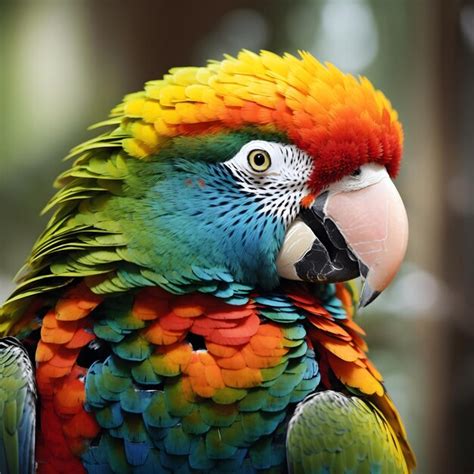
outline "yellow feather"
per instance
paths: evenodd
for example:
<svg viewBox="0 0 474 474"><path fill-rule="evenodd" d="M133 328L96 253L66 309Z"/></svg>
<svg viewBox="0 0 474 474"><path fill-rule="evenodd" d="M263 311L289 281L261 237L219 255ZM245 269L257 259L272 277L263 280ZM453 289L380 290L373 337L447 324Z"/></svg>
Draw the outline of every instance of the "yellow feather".
<svg viewBox="0 0 474 474"><path fill-rule="evenodd" d="M122 117L121 130L129 131L132 136L123 143L127 152L138 158L146 157L148 153L156 153L161 145L160 137L170 137L184 130L180 125L189 126L192 134L192 126L201 123L214 122L222 128L251 123L261 127L266 124L275 128L272 122L278 122L272 111L285 114L282 99L291 111L307 113L306 119L300 114L293 125L288 122L289 115L282 115L282 123L295 127L293 132L297 137L299 127L303 122L311 125L311 119L320 132L328 125L344 106L353 111L370 128L388 115L392 123L396 123L397 115L384 95L375 89L367 79L345 74L331 64L322 64L307 52L300 52L298 57L288 54L280 56L268 51L263 51L258 54L244 50L235 58L226 54L224 61L210 61L206 67L179 67L171 69L164 79L147 82L144 92L128 95L121 104L113 110L113 117ZM131 127L126 126L130 120L141 124ZM401 138L401 129L397 123L395 131Z"/></svg>
<svg viewBox="0 0 474 474"><path fill-rule="evenodd" d="M166 107L173 107L176 102L184 101L187 100L184 86L174 85L167 85L160 90L159 98L162 105Z"/></svg>

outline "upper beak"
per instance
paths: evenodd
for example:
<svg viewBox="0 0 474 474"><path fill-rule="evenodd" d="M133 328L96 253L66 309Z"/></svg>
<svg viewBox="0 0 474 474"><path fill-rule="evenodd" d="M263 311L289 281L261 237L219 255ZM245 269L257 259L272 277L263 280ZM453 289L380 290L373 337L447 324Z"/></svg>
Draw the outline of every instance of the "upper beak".
<svg viewBox="0 0 474 474"><path fill-rule="evenodd" d="M282 277L295 280L327 282L347 281L360 275L364 280L359 306L366 306L378 296L389 284L397 272L406 252L408 236L408 222L405 209L400 195L388 175L381 180L362 189L352 191L326 192L320 195L309 208L303 209L298 217L288 230L277 260L278 273Z"/></svg>

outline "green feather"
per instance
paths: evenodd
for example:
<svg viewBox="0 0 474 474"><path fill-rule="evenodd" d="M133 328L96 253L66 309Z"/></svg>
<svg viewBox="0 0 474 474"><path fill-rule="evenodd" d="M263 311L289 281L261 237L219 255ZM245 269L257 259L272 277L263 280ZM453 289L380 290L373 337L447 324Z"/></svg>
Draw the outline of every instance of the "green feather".
<svg viewBox="0 0 474 474"><path fill-rule="evenodd" d="M198 442L193 445L189 459L190 466L194 469L201 471L207 471L214 467L215 461L209 459L208 453L206 447L205 441L201 438Z"/></svg>
<svg viewBox="0 0 474 474"><path fill-rule="evenodd" d="M377 472L398 474L409 473L398 441L390 426L381 413L375 406L356 397L351 397L332 391L318 393L300 404L289 424L287 440L287 456L290 473L319 473L344 474L348 472L367 473L372 474Z"/></svg>
<svg viewBox="0 0 474 474"><path fill-rule="evenodd" d="M260 315L273 321L279 323L291 323L303 318L297 313L293 311L289 312L283 311L277 311L279 312L272 311L260 310L259 313Z"/></svg>
<svg viewBox="0 0 474 474"><path fill-rule="evenodd" d="M107 364L104 364L102 368L102 374L100 378L100 386L104 388L108 392L112 392L118 394L128 389L131 385L131 379L127 376L119 376L114 374L111 369Z"/></svg>
<svg viewBox="0 0 474 474"><path fill-rule="evenodd" d="M204 401L199 404L199 409L204 423L210 426L215 427L219 427L230 426L235 420L238 414L237 406L233 405L223 405L217 404L213 402L208 402Z"/></svg>
<svg viewBox="0 0 474 474"><path fill-rule="evenodd" d="M293 324L295 325L284 326L282 327L282 331L284 335L285 339L292 341L299 341L303 340L306 335L306 331L303 325L299 324ZM287 343L290 341L286 341Z"/></svg>
<svg viewBox="0 0 474 474"><path fill-rule="evenodd" d="M239 410L245 412L249 411L251 412L255 411L260 410L265 406L266 402L267 391L263 389L253 388L248 393L246 397L242 399L239 403Z"/></svg>
<svg viewBox="0 0 474 474"><path fill-rule="evenodd" d="M114 352L123 359L133 361L142 361L146 359L152 354L153 348L146 340L137 333L130 335L122 341L112 347Z"/></svg>
<svg viewBox="0 0 474 474"><path fill-rule="evenodd" d="M278 397L283 397L287 395L290 395L298 383L300 383L303 378L304 374L306 370L306 364L303 362L297 361L292 363L288 366L286 371L276 379L275 383L270 386L268 392L270 395ZM304 352L306 354L306 348Z"/></svg>
<svg viewBox="0 0 474 474"><path fill-rule="evenodd" d="M275 431L278 425L285 417L285 411L277 412L269 412L257 411L259 412L247 413L242 413L242 425L245 436L245 440L252 443L260 438L261 436L270 434Z"/></svg>
<svg viewBox="0 0 474 474"><path fill-rule="evenodd" d="M245 398L247 394L247 389L241 389L229 387L225 387L225 388L217 390L215 394L213 395L212 400L217 403L225 405L234 403Z"/></svg>
<svg viewBox="0 0 474 474"><path fill-rule="evenodd" d="M281 396L273 396L268 394L265 399L265 403L261 409L268 412L279 412L287 407L290 402L291 395L289 394Z"/></svg>
<svg viewBox="0 0 474 474"><path fill-rule="evenodd" d="M151 444L151 441L146 429L145 425L141 416L127 412L123 412L124 421L123 424L116 428L110 430L110 434L115 437L126 439L131 442L136 443L147 442L148 440Z"/></svg>
<svg viewBox="0 0 474 474"><path fill-rule="evenodd" d="M132 467L128 464L123 447L123 441L114 437L105 434L102 438L103 440L103 445L106 451L108 463L114 473L119 474L132 474Z"/></svg>
<svg viewBox="0 0 474 474"><path fill-rule="evenodd" d="M242 415L239 415L235 422L231 426L222 428L219 431L221 436L224 443L231 446L242 447L247 447L249 444L247 434L242 423Z"/></svg>
<svg viewBox="0 0 474 474"><path fill-rule="evenodd" d="M101 409L95 410L94 413L96 419L100 426L107 429L116 428L122 425L123 421L123 416L120 407L120 403L115 403L108 405Z"/></svg>
<svg viewBox="0 0 474 474"><path fill-rule="evenodd" d="M166 384L164 393L165 399L166 409L170 415L174 416L183 417L189 415L195 408L195 404L184 397L183 392L181 386L181 382L178 380Z"/></svg>
<svg viewBox="0 0 474 474"><path fill-rule="evenodd" d="M252 445L249 451L253 466L257 469L267 469L271 467L274 461L272 458L273 453L272 440L270 436L262 438Z"/></svg>
<svg viewBox="0 0 474 474"><path fill-rule="evenodd" d="M146 385L155 385L160 383L162 379L154 371L152 365L149 359L145 359L144 361L134 366L131 370L132 375L135 381L141 384Z"/></svg>
<svg viewBox="0 0 474 474"><path fill-rule="evenodd" d="M14 338L0 339L0 472L24 474L28 474L34 470L35 456L35 444L36 392L33 369L25 348Z"/></svg>
<svg viewBox="0 0 474 474"><path fill-rule="evenodd" d="M205 440L206 449L208 456L214 459L225 459L231 456L235 453L237 449L235 446L229 445L224 442L219 428L212 428L207 434Z"/></svg>
<svg viewBox="0 0 474 474"><path fill-rule="evenodd" d="M179 417L171 416L167 408L164 394L160 391L156 391L153 395L148 405L144 411L143 416L145 423L149 426L157 428L167 428L175 426L179 421Z"/></svg>
<svg viewBox="0 0 474 474"><path fill-rule="evenodd" d="M182 422L183 430L187 433L197 435L203 434L207 432L210 428L209 424L205 422L201 413L200 409L196 407L194 411L188 415L182 418Z"/></svg>
<svg viewBox="0 0 474 474"><path fill-rule="evenodd" d="M95 363L90 369L86 381L87 403L92 406L98 408L102 408L107 405L102 397L96 382L97 376L97 372L101 370L101 363Z"/></svg>
<svg viewBox="0 0 474 474"><path fill-rule="evenodd" d="M155 373L160 376L173 377L181 374L181 370L179 366L173 367L168 364L166 354L154 353L149 359L151 365Z"/></svg>
<svg viewBox="0 0 474 474"><path fill-rule="evenodd" d="M112 355L106 359L105 364L112 374L118 377L128 378L130 375L130 363Z"/></svg>
<svg viewBox="0 0 474 474"><path fill-rule="evenodd" d="M169 429L167 435L164 440L164 446L167 453L175 455L189 455L191 448L191 444L193 437L189 434L184 431L182 426L178 425L173 427Z"/></svg>
<svg viewBox="0 0 474 474"><path fill-rule="evenodd" d="M121 393L120 398L120 404L122 409L130 413L142 414L149 404L151 397L151 393L147 391L130 387Z"/></svg>
<svg viewBox="0 0 474 474"><path fill-rule="evenodd" d="M262 377L264 381L263 386L268 386L273 384L285 371L289 362L285 361L273 367L265 368L261 369Z"/></svg>
<svg viewBox="0 0 474 474"><path fill-rule="evenodd" d="M117 343L124 339L126 332L122 333L115 330L109 325L108 325L106 320L102 321L100 320L95 322L93 330L97 337L104 340L109 342L113 342Z"/></svg>

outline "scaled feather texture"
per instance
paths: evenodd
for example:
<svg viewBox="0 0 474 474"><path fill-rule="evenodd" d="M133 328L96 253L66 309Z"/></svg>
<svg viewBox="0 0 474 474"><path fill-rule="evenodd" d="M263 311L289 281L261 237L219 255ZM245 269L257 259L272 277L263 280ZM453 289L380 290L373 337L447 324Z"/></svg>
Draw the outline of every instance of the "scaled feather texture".
<svg viewBox="0 0 474 474"><path fill-rule="evenodd" d="M399 170L403 132L389 101L366 80L347 75L303 52L300 57L243 51L237 57L211 62L205 67L174 68L161 80L149 82L144 91L127 96L99 126L110 126L110 130L72 150L75 163L56 180L58 191L44 211L55 210L19 277L18 287L0 310L0 335L17 338L34 356L40 405L36 435L37 473L170 473L241 472L408 473L416 465L401 420L383 385L382 377L367 357L363 331L353 319L357 297L353 283L293 283L278 276L276 260L286 232L307 195L314 196L365 163L383 164L393 178ZM271 142L294 168L282 182L270 176L256 183L228 164L249 142ZM15 387L4 389L6 367L0 342L0 423ZM12 430L5 424L9 436L31 436L18 413ZM30 407L35 394L28 370L15 381L28 392ZM300 188L291 178L310 170Z"/></svg>

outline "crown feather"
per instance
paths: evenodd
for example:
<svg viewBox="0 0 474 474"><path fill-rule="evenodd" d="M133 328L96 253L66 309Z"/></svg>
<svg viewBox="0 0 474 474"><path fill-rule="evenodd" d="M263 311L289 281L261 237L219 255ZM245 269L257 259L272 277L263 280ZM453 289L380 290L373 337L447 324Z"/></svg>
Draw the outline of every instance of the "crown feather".
<svg viewBox="0 0 474 474"><path fill-rule="evenodd" d="M319 190L325 185L338 179L367 162L377 162L386 166L391 176L395 177L398 171L402 154L403 132L395 111L383 93L375 89L368 79L344 73L330 63L322 64L308 52L299 52L299 57L288 54L281 56L264 50L258 54L244 50L235 58L226 54L224 61L210 61L207 66L174 68L160 80L148 82L143 92L129 95L112 113L112 117L122 117L121 128L130 137L123 140L123 147L132 157L145 158L158 152L168 139L176 136L223 132L247 126L253 126L283 133L298 146L314 157L314 169L310 181L314 190Z"/></svg>

